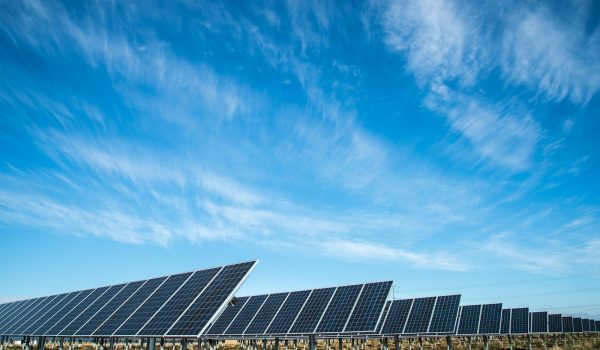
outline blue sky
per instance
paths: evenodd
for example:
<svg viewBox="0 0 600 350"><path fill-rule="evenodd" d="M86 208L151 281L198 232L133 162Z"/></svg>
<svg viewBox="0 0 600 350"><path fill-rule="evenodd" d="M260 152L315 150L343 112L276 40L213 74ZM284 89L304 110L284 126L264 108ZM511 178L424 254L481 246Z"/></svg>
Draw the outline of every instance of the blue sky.
<svg viewBox="0 0 600 350"><path fill-rule="evenodd" d="M259 258L261 262L243 288L242 295L386 279L396 280L395 297L463 293L463 303L493 302L600 318L600 160L598 136L600 129L600 8L595 1L462 2L410 1L327 2L103 1L69 2L24 0L0 2L0 241L2 248L0 299L10 300Z"/></svg>

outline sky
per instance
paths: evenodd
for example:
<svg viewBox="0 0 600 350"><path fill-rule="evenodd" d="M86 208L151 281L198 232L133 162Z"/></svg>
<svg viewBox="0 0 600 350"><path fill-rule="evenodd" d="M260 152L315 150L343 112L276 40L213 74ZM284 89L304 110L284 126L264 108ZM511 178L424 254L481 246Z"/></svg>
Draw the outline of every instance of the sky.
<svg viewBox="0 0 600 350"><path fill-rule="evenodd" d="M600 4L596 1L311 1L83 1L0 1L0 277L0 302L258 259L259 263L239 293L243 295L394 279L394 298L462 293L462 304L503 302L506 307L525 307L600 319L600 111Z"/></svg>

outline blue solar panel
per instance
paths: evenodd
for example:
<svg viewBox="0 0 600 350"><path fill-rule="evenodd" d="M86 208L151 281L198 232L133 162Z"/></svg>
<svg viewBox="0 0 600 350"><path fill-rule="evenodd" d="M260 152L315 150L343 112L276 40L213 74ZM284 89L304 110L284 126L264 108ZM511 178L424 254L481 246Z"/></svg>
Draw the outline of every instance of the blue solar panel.
<svg viewBox="0 0 600 350"><path fill-rule="evenodd" d="M529 330L529 308L513 308L511 312L511 334L527 334Z"/></svg>
<svg viewBox="0 0 600 350"><path fill-rule="evenodd" d="M165 281L167 277L149 279L145 284L141 287L127 300L119 307L114 312L99 328L94 331L93 336L111 336L122 323L144 303L145 300Z"/></svg>
<svg viewBox="0 0 600 350"><path fill-rule="evenodd" d="M394 300L391 305L385 320L385 322L381 331L382 334L402 334L414 299L405 299L403 300Z"/></svg>
<svg viewBox="0 0 600 350"><path fill-rule="evenodd" d="M258 296L252 296L246 303L244 307L230 325L226 331L226 334L231 335L239 335L243 334L245 330L248 326L264 303L266 302L268 295L260 295Z"/></svg>
<svg viewBox="0 0 600 350"><path fill-rule="evenodd" d="M20 305L19 309L15 311L8 321L3 325L2 330L2 334L12 334L12 331L20 326L21 323L27 320L32 316L39 311L39 307L43 307L46 303L50 303L56 296L50 296L52 297L47 297L31 299L27 300Z"/></svg>
<svg viewBox="0 0 600 350"><path fill-rule="evenodd" d="M376 331L377 334L382 334L382 330L385 323L385 321L387 318L388 313L391 307L392 301L387 301L385 305L383 313L381 318L378 324Z"/></svg>
<svg viewBox="0 0 600 350"><path fill-rule="evenodd" d="M40 298L36 299L30 299L17 302L8 310L4 319L0 321L0 334L8 334L7 330L12 326L12 322L33 302L45 299L46 298Z"/></svg>
<svg viewBox="0 0 600 350"><path fill-rule="evenodd" d="M392 281L382 282L365 284L361 293L356 303L346 326L343 332L374 332L381 315L392 286Z"/></svg>
<svg viewBox="0 0 600 350"><path fill-rule="evenodd" d="M311 291L299 291L295 292L291 292L286 301L283 305L279 312L270 325L266 333L269 334L286 334L297 316L309 295Z"/></svg>
<svg viewBox="0 0 600 350"><path fill-rule="evenodd" d="M235 303L229 305L223 313L211 327L207 333L211 335L219 335L223 334L231 323L236 317L247 301L248 301L249 297L240 297L235 300Z"/></svg>
<svg viewBox="0 0 600 350"><path fill-rule="evenodd" d="M317 332L322 333L342 333L348 320L353 307L356 303L363 285L352 285L350 286L346 286L338 287L322 319L317 328Z"/></svg>
<svg viewBox="0 0 600 350"><path fill-rule="evenodd" d="M595 325L595 330L596 332L600 332L600 321L596 320L594 321Z"/></svg>
<svg viewBox="0 0 600 350"><path fill-rule="evenodd" d="M590 332L591 329L589 321L591 320L587 319L582 319L583 328L583 332Z"/></svg>
<svg viewBox="0 0 600 350"><path fill-rule="evenodd" d="M573 331L573 318L569 316L565 316L563 317L562 318L562 322L563 332L566 333L572 333Z"/></svg>
<svg viewBox="0 0 600 350"><path fill-rule="evenodd" d="M427 333L429 322L431 319L436 298L434 297L430 297L426 298L419 298L415 299L405 328L404 333L408 334L412 334Z"/></svg>
<svg viewBox="0 0 600 350"><path fill-rule="evenodd" d="M573 332L582 332L583 330L582 324L582 320L583 319L574 317L572 320L573 322Z"/></svg>
<svg viewBox="0 0 600 350"><path fill-rule="evenodd" d="M192 302L202 291L217 274L222 268L207 269L209 270L196 271L186 283L148 323L140 330L139 334L146 335L164 335L173 324Z"/></svg>
<svg viewBox="0 0 600 350"><path fill-rule="evenodd" d="M143 285L146 281L136 281L138 282L133 282L126 285L115 294L113 295L111 299L104 304L100 308L80 329L75 332L75 335L82 336L91 336L112 314L116 310Z"/></svg>
<svg viewBox="0 0 600 350"><path fill-rule="evenodd" d="M317 289L313 290L307 301L296 319L289 332L289 333L302 334L313 333L327 306L333 295L335 288L328 288L324 289Z"/></svg>
<svg viewBox="0 0 600 350"><path fill-rule="evenodd" d="M68 300L61 309L55 312L54 315L47 317L47 321L39 328L32 334L40 335L44 335L56 324L70 311L84 299L92 290L84 290L86 291L76 292L72 293L73 297Z"/></svg>
<svg viewBox="0 0 600 350"><path fill-rule="evenodd" d="M479 334L484 334L488 335L499 334L501 325L502 304L498 303L496 304L486 304L482 305L481 318L479 328Z"/></svg>
<svg viewBox="0 0 600 350"><path fill-rule="evenodd" d="M181 274L169 276L168 278L135 312L130 315L129 319L122 324L114 333L114 335L128 335L132 336L137 334L139 331L148 321L184 283L191 275L193 273L190 272Z"/></svg>
<svg viewBox="0 0 600 350"><path fill-rule="evenodd" d="M551 314L549 315L548 316L548 331L551 333L562 333L562 318L561 314Z"/></svg>
<svg viewBox="0 0 600 350"><path fill-rule="evenodd" d="M474 335L478 334L478 331L482 305L467 305L467 306L461 306L459 326L458 329L457 334L462 335Z"/></svg>
<svg viewBox="0 0 600 350"><path fill-rule="evenodd" d="M264 334L271 321L272 321L276 314L280 309L289 294L290 293L279 293L277 294L271 294L266 301L252 321L245 330L244 334L258 334L256 335Z"/></svg>
<svg viewBox="0 0 600 350"><path fill-rule="evenodd" d="M449 296L443 296L437 297L433 314L429 326L428 333L434 334L451 333L455 332L456 323L461 295L451 295Z"/></svg>
<svg viewBox="0 0 600 350"><path fill-rule="evenodd" d="M48 336L58 336L61 331L70 324L100 295L108 288L100 288L81 293L84 297L79 304L75 306L59 321L48 330L45 335Z"/></svg>
<svg viewBox="0 0 600 350"><path fill-rule="evenodd" d="M225 266L216 279L209 284L206 288L188 307L167 333L169 335L179 335L198 336L204 331L216 314L226 306L226 304L254 266L256 262L252 261L229 266Z"/></svg>
<svg viewBox="0 0 600 350"><path fill-rule="evenodd" d="M532 312L531 315L531 333L547 333L548 331L548 316L547 312Z"/></svg>
<svg viewBox="0 0 600 350"><path fill-rule="evenodd" d="M501 333L502 334L509 334L510 332L510 323L511 313L511 309L504 309L503 308L502 313Z"/></svg>
<svg viewBox="0 0 600 350"><path fill-rule="evenodd" d="M58 305L64 298L68 296L68 293L64 294L58 295L53 298L51 297L37 306L32 306L31 310L28 314L21 318L21 320L15 323L15 327L10 330L10 333L14 335L28 335L28 329L35 325L36 329L44 319L42 317L47 313Z"/></svg>
<svg viewBox="0 0 600 350"><path fill-rule="evenodd" d="M105 305L108 302L126 286L125 284L107 287L103 290L99 289L100 292L95 300L94 300L72 321L64 329L59 332L59 335L72 335L74 334L96 315ZM98 326L97 324L94 329Z"/></svg>

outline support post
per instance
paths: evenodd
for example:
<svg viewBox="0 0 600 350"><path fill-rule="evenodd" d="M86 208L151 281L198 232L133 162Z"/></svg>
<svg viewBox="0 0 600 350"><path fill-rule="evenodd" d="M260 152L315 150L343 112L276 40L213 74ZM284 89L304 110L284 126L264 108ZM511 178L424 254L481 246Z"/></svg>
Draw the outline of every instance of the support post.
<svg viewBox="0 0 600 350"><path fill-rule="evenodd" d="M388 339L387 337L383 339L384 350L388 350Z"/></svg>
<svg viewBox="0 0 600 350"><path fill-rule="evenodd" d="M316 342L316 338L315 335L311 334L310 336L309 334L309 350L317 350Z"/></svg>
<svg viewBox="0 0 600 350"><path fill-rule="evenodd" d="M509 349L512 350L513 350L513 340L511 335L508 335L509 345Z"/></svg>
<svg viewBox="0 0 600 350"><path fill-rule="evenodd" d="M343 343L342 338L338 338L338 350L343 350Z"/></svg>
<svg viewBox="0 0 600 350"><path fill-rule="evenodd" d="M531 350L532 350L531 336L529 335L527 335L528 349Z"/></svg>
<svg viewBox="0 0 600 350"><path fill-rule="evenodd" d="M489 340L487 335L485 335L483 336L484 344L484 350L489 350Z"/></svg>
<svg viewBox="0 0 600 350"><path fill-rule="evenodd" d="M267 339L263 339L262 342L262 349L260 350L266 350L267 348Z"/></svg>
<svg viewBox="0 0 600 350"><path fill-rule="evenodd" d="M181 341L181 350L187 350L187 339L183 338Z"/></svg>
<svg viewBox="0 0 600 350"><path fill-rule="evenodd" d="M277 336L274 340L274 350L279 350L279 339Z"/></svg>
<svg viewBox="0 0 600 350"><path fill-rule="evenodd" d="M447 350L452 350L453 348L452 344L452 340L451 336L448 335L447 337L446 335Z"/></svg>
<svg viewBox="0 0 600 350"><path fill-rule="evenodd" d="M422 337L420 337L418 338L419 344L419 350L423 350L423 348Z"/></svg>
<svg viewBox="0 0 600 350"><path fill-rule="evenodd" d="M288 350L288 342L287 338L284 342L284 346L285 350Z"/></svg>
<svg viewBox="0 0 600 350"><path fill-rule="evenodd" d="M400 339L398 335L396 335L395 334L394 339L395 350L400 350Z"/></svg>
<svg viewBox="0 0 600 350"><path fill-rule="evenodd" d="M148 349L146 350L155 350L155 338L152 337L148 339ZM112 347L112 339L111 341L111 349L109 350L115 350Z"/></svg>

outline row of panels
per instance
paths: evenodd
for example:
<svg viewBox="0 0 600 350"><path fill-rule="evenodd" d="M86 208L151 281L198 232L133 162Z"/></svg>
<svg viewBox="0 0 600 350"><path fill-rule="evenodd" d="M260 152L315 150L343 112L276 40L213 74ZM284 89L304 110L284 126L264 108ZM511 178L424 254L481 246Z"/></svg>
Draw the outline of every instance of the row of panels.
<svg viewBox="0 0 600 350"><path fill-rule="evenodd" d="M382 282L272 294L244 297L238 298L235 304L231 304L208 330L207 335L220 336L239 336L284 335L342 333L374 333L382 313L392 285L391 281Z"/></svg>
<svg viewBox="0 0 600 350"><path fill-rule="evenodd" d="M108 337L113 336L197 336L203 333L213 319L226 305L256 262L252 261L243 263L167 276L146 280L14 302L0 305L0 335L21 336Z"/></svg>
<svg viewBox="0 0 600 350"><path fill-rule="evenodd" d="M455 330L461 295L450 295L448 296L441 296L411 299L393 300L388 303L383 321L378 330L380 334L389 335L420 335L453 334Z"/></svg>

